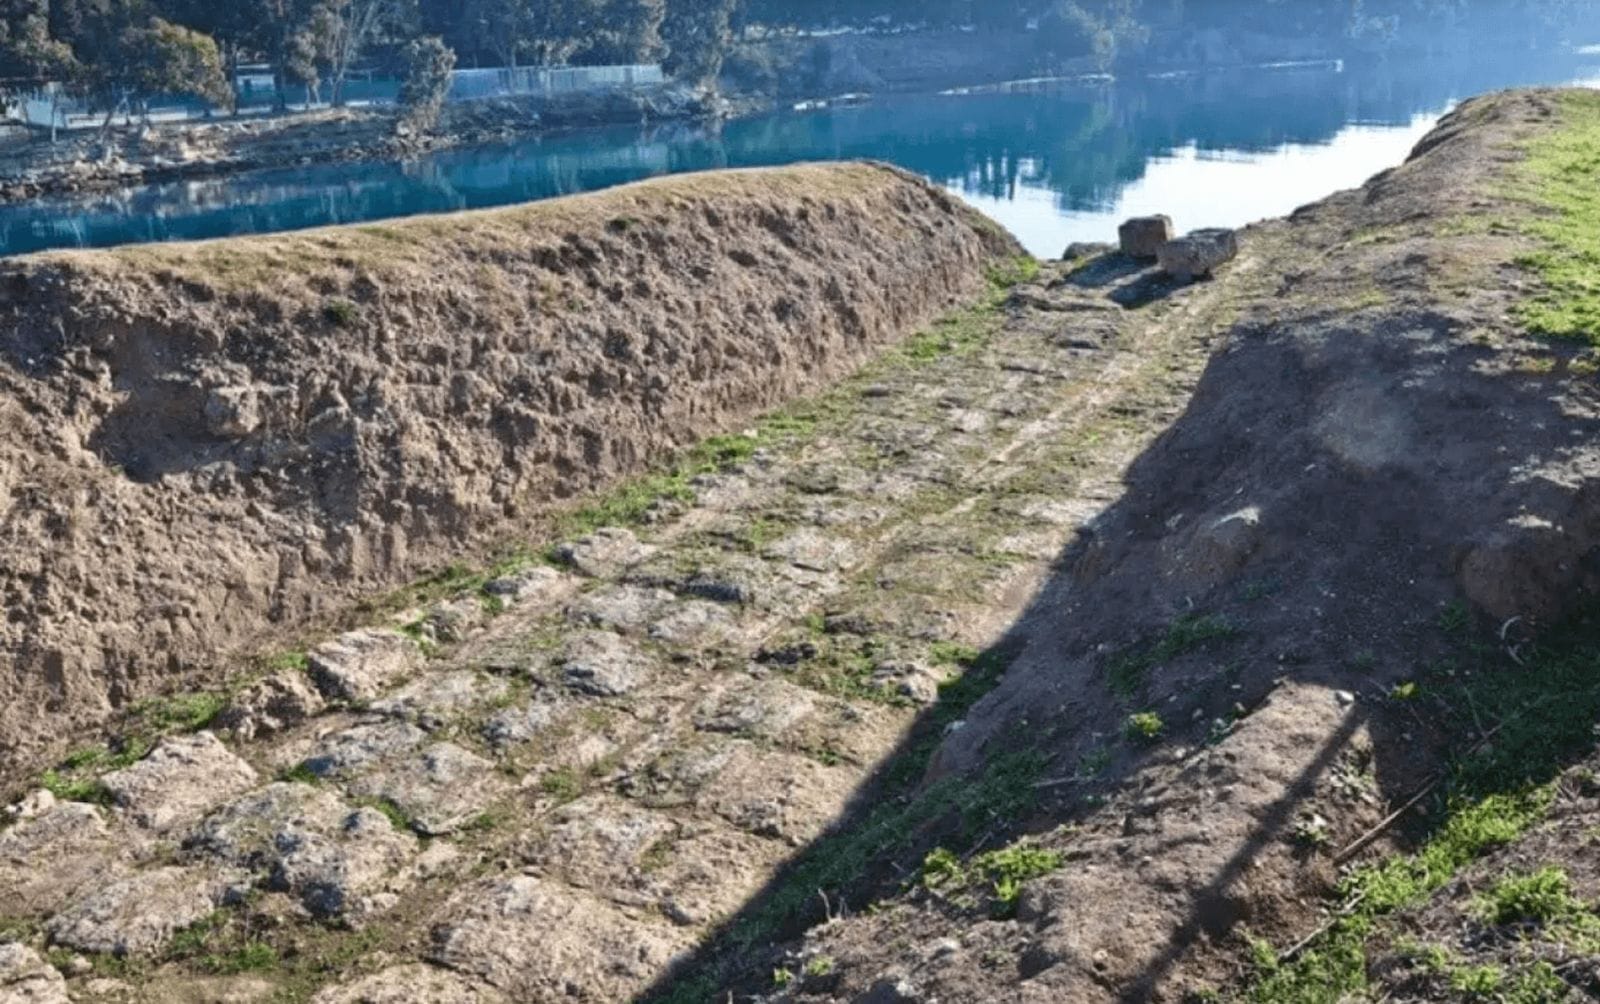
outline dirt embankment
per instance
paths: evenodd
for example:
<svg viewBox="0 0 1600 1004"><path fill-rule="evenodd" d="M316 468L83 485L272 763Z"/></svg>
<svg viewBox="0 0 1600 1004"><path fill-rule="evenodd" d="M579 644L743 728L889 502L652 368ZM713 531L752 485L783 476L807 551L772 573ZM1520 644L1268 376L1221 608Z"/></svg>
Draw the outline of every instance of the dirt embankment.
<svg viewBox="0 0 1600 1004"><path fill-rule="evenodd" d="M1243 235L1243 255L1195 323L1227 332L1182 413L1127 470L1121 496L1085 526L1010 641L1021 651L1001 682L945 740L929 781L982 783L1003 762L1033 763L1018 798L1027 811L952 835L949 852L872 911L823 925L795 952L758 959L749 989L775 968L784 975L774 1001L1174 1001L1207 998L1233 982L1252 936L1283 949L1318 927L1317 906L1362 847L1406 847L1407 825L1450 790L1425 788L1448 755L1483 749L1518 709L1445 697L1464 686L1461 635L1481 617L1471 676L1504 693L1525 675L1529 641L1595 589L1600 529L1600 405L1587 346L1529 338L1516 317L1538 285L1521 263L1534 247L1527 206L1504 194L1524 141L1560 127L1560 94L1524 91L1470 102L1447 119L1400 169ZM1249 999L1333 1000L1333 962L1298 995ZM1373 830L1421 789L1433 799ZM1108 266L1101 262L1064 281L1093 284ZM1546 714L1562 695L1540 696Z"/></svg>
<svg viewBox="0 0 1600 1004"><path fill-rule="evenodd" d="M885 166L842 165L686 176L519 208L283 236L33 257L5 268L0 373L0 593L8 615L0 634L0 757L10 768L91 728L122 704L185 678L227 675L264 636L333 615L355 597L482 551L549 502L593 487L843 373L926 320L985 287L985 266L1018 253L1012 239L937 189Z"/></svg>

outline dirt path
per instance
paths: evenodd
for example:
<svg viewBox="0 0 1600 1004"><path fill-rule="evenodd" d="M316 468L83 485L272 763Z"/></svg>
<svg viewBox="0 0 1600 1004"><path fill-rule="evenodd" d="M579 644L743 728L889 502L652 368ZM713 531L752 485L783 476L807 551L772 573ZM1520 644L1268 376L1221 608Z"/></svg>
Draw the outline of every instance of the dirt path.
<svg viewBox="0 0 1600 1004"><path fill-rule="evenodd" d="M175 735L130 767L85 755L51 783L78 802L39 796L0 837L0 881L11 926L60 965L82 999L172 1000L304 998L325 983L320 1001L385 999L427 981L432 1000L618 1000L651 987L838 820L891 796L883 766L899 762L964 688L993 682L976 654L1002 639L1073 534L1116 494L1119 470L1177 412L1206 354L1210 329L1194 322L1219 300L1221 285L1193 287L1134 311L1113 302L1147 278L1110 265L1074 275L1052 265L998 306L956 315L832 392L765 420L757 450L737 436L713 445L726 461L648 507L632 527L600 525L551 551L553 561L493 580L483 593L404 613L392 629L351 635L249 689L221 719L237 731ZM809 917L810 906L767 934Z"/></svg>

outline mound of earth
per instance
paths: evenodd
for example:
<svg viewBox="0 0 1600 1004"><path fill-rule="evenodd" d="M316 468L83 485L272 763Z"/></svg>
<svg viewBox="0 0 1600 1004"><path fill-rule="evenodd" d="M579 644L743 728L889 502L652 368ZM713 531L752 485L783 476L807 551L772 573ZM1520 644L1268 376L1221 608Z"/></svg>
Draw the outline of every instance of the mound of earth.
<svg viewBox="0 0 1600 1004"><path fill-rule="evenodd" d="M680 177L518 208L278 236L15 259L0 273L0 501L0 593L8 615L0 634L0 762L11 765L96 725L115 709L182 679L214 683L271 633L282 643L299 626L334 616L354 598L482 552L558 500L589 490L711 432L737 430L754 414L841 376L936 315L987 288L986 271L1020 253L1010 237L933 186L884 166L838 165Z"/></svg>
<svg viewBox="0 0 1600 1004"><path fill-rule="evenodd" d="M1562 93L1511 93L1466 103L1420 144L1408 163L1350 191L1242 233L1242 258L1181 321L1226 333L1181 412L1127 468L1112 501L1086 522L997 654L1010 662L998 686L949 729L917 797L944 800L946 819L891 850L889 895L866 907L862 888L798 944L766 952L733 934L675 987L679 1000L729 985L764 999L814 1002L1210 1000L1233 980L1248 937L1287 948L1317 926L1317 907L1363 850L1403 847L1407 807L1429 808L1446 756L1491 747L1514 708L1440 697L1474 675L1504 692L1527 677L1532 642L1595 587L1600 528L1600 404L1588 345L1528 337L1519 311L1539 290L1526 265L1540 248L1534 204L1513 191L1526 144L1567 128ZM1086 265L1058 282L1095 287L1120 266L1111 258ZM1252 997L1271 1001L1344 999L1330 982L1322 995ZM1478 617L1479 633L1465 663L1460 636ZM1579 691L1541 696L1544 716Z"/></svg>

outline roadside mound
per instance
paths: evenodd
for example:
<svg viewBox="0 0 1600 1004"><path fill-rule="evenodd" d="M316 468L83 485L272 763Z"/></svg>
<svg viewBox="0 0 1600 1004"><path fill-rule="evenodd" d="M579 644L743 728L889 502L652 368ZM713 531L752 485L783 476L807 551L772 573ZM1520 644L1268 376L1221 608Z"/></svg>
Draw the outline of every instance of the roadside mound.
<svg viewBox="0 0 1600 1004"><path fill-rule="evenodd" d="M998 686L949 732L928 781L983 777L1000 763L1032 763L1021 815L953 829L919 876L870 912L820 926L802 946L757 964L785 975L775 999L805 1001L1179 1001L1229 982L1249 943L1258 958L1316 928L1315 906L1366 844L1395 848L1418 813L1388 818L1420 789L1438 808L1451 786L1432 787L1451 756L1513 738L1512 719L1529 696L1527 660L1536 639L1596 586L1600 409L1589 344L1527 336L1549 213L1527 199L1520 168L1528 142L1559 134L1570 95L1542 90L1493 96L1464 104L1396 171L1243 235L1245 253L1208 314L1188 320L1228 332L1183 412L1126 472L1120 497L1082 528L1011 640L1021 650ZM1353 986L1313 972L1297 997L1279 985L1256 1000L1332 1000ZM1100 261L1062 281L1092 283L1111 266ZM1534 694L1546 715L1570 693Z"/></svg>
<svg viewBox="0 0 1600 1004"><path fill-rule="evenodd" d="M0 590L9 616L0 632L0 759L9 767L179 678L215 682L267 636L335 615L355 598L488 549L557 500L585 491L847 372L891 342L986 287L986 269L1019 253L1011 238L934 187L885 166L837 165L676 177L579 197L500 210L267 237L38 256L9 263L0 276L6 336L0 342Z"/></svg>

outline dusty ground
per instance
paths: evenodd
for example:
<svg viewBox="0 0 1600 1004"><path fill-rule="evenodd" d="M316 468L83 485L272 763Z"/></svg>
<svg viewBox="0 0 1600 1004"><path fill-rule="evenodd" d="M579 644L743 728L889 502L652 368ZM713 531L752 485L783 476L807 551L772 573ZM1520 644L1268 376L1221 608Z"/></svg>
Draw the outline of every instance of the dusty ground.
<svg viewBox="0 0 1600 1004"><path fill-rule="evenodd" d="M241 659L347 611L353 601L503 545L511 528L714 430L737 430L755 414L843 375L936 314L986 288L985 271L1018 253L1010 238L933 187L884 167L836 166L685 177L508 210L266 238L42 256L7 263L0 354L0 592L9 616L0 631L0 760L14 768L154 691L216 683L242 670Z"/></svg>
<svg viewBox="0 0 1600 1004"><path fill-rule="evenodd" d="M531 540L529 556L310 648L286 652L219 709L196 694L153 704L108 746L77 749L7 814L0 835L0 986L39 1000L595 1001L620 999L858 1001L1340 1000L1333 981L1295 998L1252 990L1326 921L1342 868L1411 849L1441 767L1462 746L1487 757L1512 736L1507 706L1436 698L1460 675L1511 691L1542 673L1529 642L1592 584L1596 399L1592 352L1526 339L1508 312L1529 290L1514 213L1495 187L1522 138L1552 127L1558 98L1540 91L1465 105L1400 170L1243 236L1241 257L1211 282L1177 289L1117 257L1049 266L889 351L860 374L704 446L672 470L602 496L564 535ZM1593 775L1569 772L1545 824L1471 869L1416 915L1417 945L1384 935L1370 949L1377 989L1366 999L1560 999L1457 987L1458 971L1508 962L1542 923L1584 924L1594 871L1573 854L1564 878L1495 892L1588 832ZM949 239L972 255L959 278L1007 249L952 214ZM94 439L124 451L131 485L148 476L149 436ZM1479 894L1556 904L1496 915L1486 936ZM1527 949L1574 973L1582 939ZM164 259L178 285L230 260ZM297 245L315 273L350 249ZM143 256L118 281L153 272ZM1568 672L1593 673L1588 649Z"/></svg>
<svg viewBox="0 0 1600 1004"><path fill-rule="evenodd" d="M424 135L396 135L396 109L386 106L338 109L263 118L219 119L210 122L156 123L148 127L115 129L103 138L96 130L63 135L52 143L42 134L0 148L0 202L228 174L256 169L357 160L405 158L452 147L486 143L560 129L692 118L723 113L722 106L676 86L537 99L482 100L448 105L437 128Z"/></svg>

